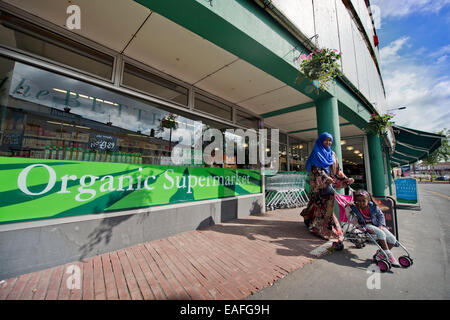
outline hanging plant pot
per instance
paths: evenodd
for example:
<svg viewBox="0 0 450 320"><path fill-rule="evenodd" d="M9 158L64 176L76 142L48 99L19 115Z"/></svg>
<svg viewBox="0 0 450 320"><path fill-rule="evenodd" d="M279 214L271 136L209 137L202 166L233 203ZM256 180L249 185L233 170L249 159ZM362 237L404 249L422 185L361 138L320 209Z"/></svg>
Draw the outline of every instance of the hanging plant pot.
<svg viewBox="0 0 450 320"><path fill-rule="evenodd" d="M392 124L393 122L390 120L392 119L394 115L390 113L381 115L373 114L372 114L367 128L366 131L371 132L377 135L377 136L384 135L386 134L387 130Z"/></svg>
<svg viewBox="0 0 450 320"><path fill-rule="evenodd" d="M305 77L313 81L313 85L320 90L325 90L327 87L329 82L334 80L337 76L341 75L340 67L337 61L341 59L342 53L335 49L320 49L307 55L303 54L299 57L300 63L300 73L297 81L302 81Z"/></svg>
<svg viewBox="0 0 450 320"><path fill-rule="evenodd" d="M162 119L161 118L160 127L162 128L173 129L177 129L176 115L170 114Z"/></svg>

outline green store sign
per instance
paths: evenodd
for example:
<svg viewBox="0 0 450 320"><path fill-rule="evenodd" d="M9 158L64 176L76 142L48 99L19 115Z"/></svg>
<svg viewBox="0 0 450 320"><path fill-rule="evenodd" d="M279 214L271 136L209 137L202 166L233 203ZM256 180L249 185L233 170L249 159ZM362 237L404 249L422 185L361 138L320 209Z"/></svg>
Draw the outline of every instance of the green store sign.
<svg viewBox="0 0 450 320"><path fill-rule="evenodd" d="M135 164L54 160L0 157L0 223L5 223L97 213L102 213L154 206L251 194L261 193L261 179L260 172L256 170L217 168L140 165Z"/></svg>

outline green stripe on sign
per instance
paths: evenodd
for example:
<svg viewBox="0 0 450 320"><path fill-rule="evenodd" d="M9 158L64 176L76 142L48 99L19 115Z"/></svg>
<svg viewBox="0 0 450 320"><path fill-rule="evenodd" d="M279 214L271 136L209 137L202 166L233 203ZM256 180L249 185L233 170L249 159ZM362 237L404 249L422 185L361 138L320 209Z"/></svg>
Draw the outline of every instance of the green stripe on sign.
<svg viewBox="0 0 450 320"><path fill-rule="evenodd" d="M261 189L261 178L259 170L167 166L92 162L48 160L0 157L1 176L2 186L0 193L0 223L4 223L106 212L201 200L260 193Z"/></svg>

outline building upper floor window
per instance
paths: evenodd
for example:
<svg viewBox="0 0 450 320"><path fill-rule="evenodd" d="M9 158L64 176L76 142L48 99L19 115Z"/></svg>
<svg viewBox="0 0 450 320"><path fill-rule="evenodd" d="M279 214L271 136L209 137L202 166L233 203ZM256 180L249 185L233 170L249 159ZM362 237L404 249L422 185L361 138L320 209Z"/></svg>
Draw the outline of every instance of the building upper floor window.
<svg viewBox="0 0 450 320"><path fill-rule="evenodd" d="M236 123L238 124L249 128L258 129L258 123L259 119L256 117L252 115L240 110L236 110Z"/></svg>
<svg viewBox="0 0 450 320"><path fill-rule="evenodd" d="M4 12L0 12L0 44L13 48L19 49L26 52L54 61L108 80L112 79L114 61L113 57L47 30L31 23L23 20Z"/></svg>
<svg viewBox="0 0 450 320"><path fill-rule="evenodd" d="M196 93L195 98L194 108L199 110L216 116L230 121L232 120L232 108L229 106L212 99L200 94Z"/></svg>
<svg viewBox="0 0 450 320"><path fill-rule="evenodd" d="M175 83L158 76L125 62L122 83L125 87L133 88L146 93L174 102L187 106L188 102L188 89Z"/></svg>

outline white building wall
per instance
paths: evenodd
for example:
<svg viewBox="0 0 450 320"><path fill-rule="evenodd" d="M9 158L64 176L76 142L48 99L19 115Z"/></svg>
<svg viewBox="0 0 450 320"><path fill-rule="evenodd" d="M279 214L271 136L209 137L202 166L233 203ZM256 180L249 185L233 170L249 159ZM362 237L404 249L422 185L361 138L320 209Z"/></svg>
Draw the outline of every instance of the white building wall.
<svg viewBox="0 0 450 320"><path fill-rule="evenodd" d="M355 87L359 88L358 71L357 67L355 49L353 37L352 25L353 23L348 14L347 10L342 1L336 1L336 6L338 19L338 27L340 43L340 50L344 53L342 57L342 71L355 86Z"/></svg>
<svg viewBox="0 0 450 320"><path fill-rule="evenodd" d="M306 36L310 38L316 34L319 36L316 43L319 47L337 49L343 52L341 64L342 71L353 84L374 106L382 114L384 110L385 100L381 80L374 62L364 39L348 11L341 0L274 0L270 2ZM374 33L372 21L364 0L351 0L352 4L357 12L372 47L377 57L379 56L379 51L374 45Z"/></svg>
<svg viewBox="0 0 450 320"><path fill-rule="evenodd" d="M313 0L273 0L272 3L276 8L296 26L301 30L303 34L309 38L313 37L315 35L315 31L313 9Z"/></svg>

